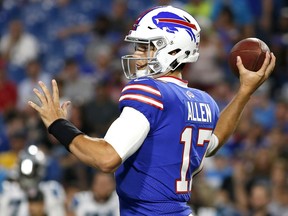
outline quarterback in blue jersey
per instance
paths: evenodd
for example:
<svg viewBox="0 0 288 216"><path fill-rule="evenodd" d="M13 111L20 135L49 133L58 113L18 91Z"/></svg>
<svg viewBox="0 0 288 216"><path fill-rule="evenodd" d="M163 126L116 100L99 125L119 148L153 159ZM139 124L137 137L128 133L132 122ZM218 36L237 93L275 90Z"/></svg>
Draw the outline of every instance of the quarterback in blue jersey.
<svg viewBox="0 0 288 216"><path fill-rule="evenodd" d="M240 83L239 90L229 104L220 114L216 103L208 94L200 90L187 87L187 82L182 79L181 70L186 63L192 63L197 61L199 55L200 27L195 19L185 11L171 6L153 8L143 13L137 20L125 40L134 45L135 50L133 54L122 57L122 67L127 78L131 80L123 89L119 102L121 114L111 125L104 138L95 138L85 135L67 120L67 109L69 102L65 102L60 106L58 89L56 81L52 80L52 94L43 82L39 82L41 90L34 89L35 94L40 98L40 106L29 100L30 107L38 111L48 130L52 134L73 154L85 163L105 172L115 172L120 205L120 214L125 216L146 215L170 215L185 216L192 215L192 211L186 203L190 198L193 176L202 170L203 158L214 155L232 133L236 127L244 108L253 92L269 77L274 68L276 59L273 53L266 53L266 58L260 70L256 72L248 71L243 65L240 57L236 60L240 75Z"/></svg>

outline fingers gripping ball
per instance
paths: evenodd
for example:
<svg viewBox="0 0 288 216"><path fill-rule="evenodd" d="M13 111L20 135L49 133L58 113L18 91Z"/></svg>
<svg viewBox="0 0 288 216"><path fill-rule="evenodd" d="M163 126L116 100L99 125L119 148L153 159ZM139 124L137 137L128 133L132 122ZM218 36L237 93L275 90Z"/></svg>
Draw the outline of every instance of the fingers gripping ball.
<svg viewBox="0 0 288 216"><path fill-rule="evenodd" d="M261 67L265 59L266 52L270 50L266 43L261 40L257 38L247 38L240 41L234 45L230 52L228 61L231 69L234 74L238 77L239 77L239 72L236 64L237 60L237 56L240 56L243 64L245 68L251 71L258 71Z"/></svg>

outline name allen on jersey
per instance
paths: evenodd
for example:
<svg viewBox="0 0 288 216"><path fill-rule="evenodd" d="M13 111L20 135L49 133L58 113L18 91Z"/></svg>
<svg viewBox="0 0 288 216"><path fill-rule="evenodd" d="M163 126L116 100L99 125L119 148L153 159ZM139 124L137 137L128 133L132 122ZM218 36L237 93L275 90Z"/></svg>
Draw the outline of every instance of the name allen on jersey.
<svg viewBox="0 0 288 216"><path fill-rule="evenodd" d="M204 122L211 123L212 121L212 115L210 106L206 103L197 102L187 101L187 110L188 108L187 120L190 121Z"/></svg>

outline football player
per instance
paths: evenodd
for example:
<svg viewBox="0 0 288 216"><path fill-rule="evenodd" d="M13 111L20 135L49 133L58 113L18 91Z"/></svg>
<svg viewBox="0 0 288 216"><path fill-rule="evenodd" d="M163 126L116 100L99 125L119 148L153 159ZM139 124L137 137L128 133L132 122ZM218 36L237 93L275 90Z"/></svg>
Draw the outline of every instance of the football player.
<svg viewBox="0 0 288 216"><path fill-rule="evenodd" d="M37 194L43 194L44 205L44 209L47 216L52 216L56 215L62 216L66 215L65 200L65 192L63 186L59 183L55 181L42 181L45 174L47 159L43 151L41 151L38 147L34 145L30 145L28 148L20 152L19 157L18 165L16 174L12 175L10 179L5 180L2 184L2 190L0 193L0 209L1 215L10 216L26 216L30 215L29 210L29 198L37 197Z"/></svg>
<svg viewBox="0 0 288 216"><path fill-rule="evenodd" d="M41 90L33 89L40 100L40 106L29 100L31 107L38 111L48 130L52 134L72 153L85 163L106 172L116 172L116 188L120 202L120 214L126 216L133 215L170 215L185 216L192 215L192 211L186 203L190 198L193 176L202 170L204 157L212 156L225 142L233 132L244 108L253 92L269 77L275 65L275 56L271 53L267 53L265 61L259 71L251 72L244 68L240 57L237 62L240 73L240 86L238 91L227 107L220 114L216 103L208 94L200 90L188 87L186 81L182 79L182 70L185 64L196 62L199 55L200 27L195 19L185 11L171 6L155 7L143 13L137 20L125 40L133 45L135 50L133 54L122 57L122 67L127 78L132 80L123 88L119 103L121 114L111 125L104 138L89 137L79 130L66 119L69 102L64 102L60 107L59 100L59 94L56 81L52 80L53 89L51 94L43 82L39 82Z"/></svg>
<svg viewBox="0 0 288 216"><path fill-rule="evenodd" d="M74 194L73 199L71 205L71 209L73 213L74 211L75 216L85 216L89 215L106 216L119 216L119 202L118 197L115 191L115 180L113 174L109 173L105 173L98 171L94 174L91 190L85 191L81 191Z"/></svg>

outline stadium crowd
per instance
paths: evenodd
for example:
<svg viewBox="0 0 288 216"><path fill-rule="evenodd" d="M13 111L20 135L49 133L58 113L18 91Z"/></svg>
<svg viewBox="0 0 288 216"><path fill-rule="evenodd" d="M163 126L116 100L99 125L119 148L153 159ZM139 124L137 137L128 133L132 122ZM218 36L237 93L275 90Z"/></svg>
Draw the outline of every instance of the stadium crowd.
<svg viewBox="0 0 288 216"><path fill-rule="evenodd" d="M49 86L53 77L57 80L60 88L61 100L71 100L70 120L85 133L102 137L110 124L119 114L117 102L122 88L127 82L121 68L120 57L132 50L122 41L140 12L153 6L170 4L187 10L199 23L201 27L200 57L197 63L192 64L185 68L184 78L189 81L190 86L202 89L210 93L217 102L221 110L230 100L238 84L238 80L230 71L227 59L232 46L241 39L248 37L256 37L266 42L277 58L277 65L272 75L266 83L259 88L246 108L237 130L216 156L206 159L206 165L193 183L191 205L197 215L218 215L229 216L254 215L288 216L288 2L284 0L180 0L176 1L166 0L37 0L1 0L0 5L0 185L13 174L21 151L31 145L37 145L48 157L44 181L53 180L59 182L65 190L67 215L82 215L71 207L77 193L90 190L95 170L82 164L51 136L47 132L39 116L27 104L28 100L38 101L33 96L33 88L37 86L37 81L42 80Z"/></svg>

